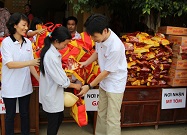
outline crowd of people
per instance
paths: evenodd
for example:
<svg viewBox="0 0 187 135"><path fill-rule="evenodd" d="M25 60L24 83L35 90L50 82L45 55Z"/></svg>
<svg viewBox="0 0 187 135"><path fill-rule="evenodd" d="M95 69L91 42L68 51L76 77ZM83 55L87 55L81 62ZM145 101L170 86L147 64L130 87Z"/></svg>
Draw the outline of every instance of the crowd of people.
<svg viewBox="0 0 187 135"><path fill-rule="evenodd" d="M48 124L47 131L47 135L57 135L59 127L63 120L64 102L63 94L65 88L73 88L79 91L77 96L84 97L88 91L99 84L99 99L97 120L96 127L96 135L121 135L120 120L121 116L120 111L127 78L127 64L124 45L118 36L110 28L108 19L106 16L99 14L94 14L87 18L86 22L84 24L86 31L95 43L95 52L85 62L80 62L81 67L85 67L94 61L98 61L101 72L92 82L86 85L82 85L79 83L72 83L70 79L67 76L62 66L61 61L62 55L57 51L66 47L67 44L72 40L80 39L81 37L77 30L77 25L78 21L76 17L72 16L69 16L66 21L66 27L62 26L55 28L44 40L44 46L41 51L40 58L33 58L32 42L36 42L36 36L41 35L46 32L46 29L39 30L35 27L39 24L43 24L42 20L36 17L32 14L30 5L25 5L25 13L14 13L11 15L5 7L4 9L4 3L0 2L0 36L5 37L1 44L2 66L2 84L1 89L2 93L2 97L4 101L6 110L5 125L6 135L14 135L14 120L16 112L16 101L19 100L19 109L21 121L21 134L25 135L29 135L30 130L29 121L29 112L30 96L33 91L31 80L31 73L39 83L39 101L47 115ZM38 66L40 70L40 77L37 72L34 66Z"/></svg>

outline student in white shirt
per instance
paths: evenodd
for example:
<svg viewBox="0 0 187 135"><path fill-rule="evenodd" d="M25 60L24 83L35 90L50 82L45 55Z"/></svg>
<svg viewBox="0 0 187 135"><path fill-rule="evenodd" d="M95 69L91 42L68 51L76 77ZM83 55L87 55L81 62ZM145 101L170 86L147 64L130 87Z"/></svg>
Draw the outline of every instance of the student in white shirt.
<svg viewBox="0 0 187 135"><path fill-rule="evenodd" d="M99 98L98 111L95 135L121 135L121 131L120 122L121 115L120 111L124 92L125 90L127 75L127 64L124 45L117 35L109 28L109 24L107 18L100 14L94 14L89 17L86 21L84 25L88 34L90 34L92 38L96 43L96 51L85 62L81 62L82 66L86 66L98 59L99 64L101 72L90 84L82 86L82 91L77 95L85 95L89 89L91 89L99 83Z"/></svg>
<svg viewBox="0 0 187 135"><path fill-rule="evenodd" d="M67 24L66 25L71 34L73 40L74 39L81 39L81 37L79 33L77 31L77 25L78 21L76 17L72 16L69 16L67 19L67 23L66 21Z"/></svg>
<svg viewBox="0 0 187 135"><path fill-rule="evenodd" d="M2 84L1 88L2 92L2 96L5 104L6 110L5 127L6 135L13 135L14 133L14 119L16 112L16 101L18 98L19 104L19 109L21 120L21 134L24 135L29 135L30 131L29 112L29 106L30 96L33 91L32 86L30 73L38 80L39 80L39 76L36 71L34 67L35 66L39 66L40 59L34 59L33 57L32 46L30 40L24 37L28 29L28 18L23 14L19 13L15 13L10 16L10 17L7 23L7 27L9 31L10 35L10 36L6 37L2 42L1 50L2 58Z"/></svg>
<svg viewBox="0 0 187 135"><path fill-rule="evenodd" d="M44 41L44 46L41 52L40 56L41 60L40 65L40 74L39 95L39 100L42 105L43 109L47 114L48 121L47 134L48 135L57 135L58 130L60 125L61 124L63 119L64 101L64 88L71 87L69 88L74 88L78 90L80 90L81 86L80 84L76 84L70 83L70 81L62 67L61 57L62 57L58 50L63 49L71 40L71 35L68 30L68 29L62 26L57 28L52 32L51 36L47 36Z"/></svg>

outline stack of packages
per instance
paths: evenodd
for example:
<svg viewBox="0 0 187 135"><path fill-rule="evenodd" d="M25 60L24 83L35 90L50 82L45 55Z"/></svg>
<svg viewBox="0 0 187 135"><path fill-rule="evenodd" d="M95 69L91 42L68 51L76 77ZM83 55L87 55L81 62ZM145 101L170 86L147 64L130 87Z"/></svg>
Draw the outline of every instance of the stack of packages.
<svg viewBox="0 0 187 135"><path fill-rule="evenodd" d="M169 72L170 81L168 83L169 85L174 86L187 86L187 28L178 27L164 26L159 28L159 32L161 32L165 34L168 34L168 40L173 43L172 49L173 51L173 56L172 61L173 61L170 69Z"/></svg>
<svg viewBox="0 0 187 135"><path fill-rule="evenodd" d="M135 86L144 85L150 86L153 85L166 85L169 78L168 73L172 61L171 59L172 55L172 51L170 43L165 37L163 34L157 33L154 37L147 34L148 33L137 32L136 33L132 33L122 36L122 40L125 46L126 50L126 54L128 65L128 76L127 85L131 85Z"/></svg>

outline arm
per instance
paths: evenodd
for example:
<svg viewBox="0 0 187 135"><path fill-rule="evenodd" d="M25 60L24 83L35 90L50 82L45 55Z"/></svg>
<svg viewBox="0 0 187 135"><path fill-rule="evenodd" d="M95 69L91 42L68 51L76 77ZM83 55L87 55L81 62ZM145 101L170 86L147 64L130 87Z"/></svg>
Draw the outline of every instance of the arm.
<svg viewBox="0 0 187 135"><path fill-rule="evenodd" d="M32 37L37 34L38 34L38 30L33 30L35 31L28 31L27 34L28 37Z"/></svg>
<svg viewBox="0 0 187 135"><path fill-rule="evenodd" d="M22 68L29 66L38 66L40 61L40 59L39 58L35 59L33 59L33 54L30 54L31 56L29 60L25 61L14 61L13 55L13 51L14 51L11 46L13 45L9 44L9 43L6 39L4 40L3 41L1 47L2 61L4 62L1 62L9 68L9 69L13 69ZM30 44L30 48L32 49L31 42L29 42L29 39L28 41L29 43L27 44Z"/></svg>
<svg viewBox="0 0 187 135"><path fill-rule="evenodd" d="M9 69L13 69L22 68L29 66L39 66L39 62L40 62L39 58L31 60L28 61L16 62L13 61L9 62L6 64Z"/></svg>
<svg viewBox="0 0 187 135"><path fill-rule="evenodd" d="M44 34L46 30L47 29L42 29L40 30L28 31L27 34L28 37L32 37L37 34L40 35Z"/></svg>
<svg viewBox="0 0 187 135"><path fill-rule="evenodd" d="M30 66L30 70L31 74L35 77L38 82L39 82L39 76L34 66Z"/></svg>
<svg viewBox="0 0 187 135"><path fill-rule="evenodd" d="M95 86L105 78L109 75L110 72L105 70L101 72L90 84L91 87L94 87ZM81 92L77 95L79 96L83 96L88 92L89 88L89 86L88 85L84 85L83 87L82 85L82 89Z"/></svg>
<svg viewBox="0 0 187 135"><path fill-rule="evenodd" d="M116 72L118 69L118 64L120 61L121 53L117 51L113 52L111 52L107 58L107 62L105 64L105 70L102 71L90 84L91 87L94 87L95 86L104 79L111 73L109 72ZM85 85L81 87L83 88L82 89L81 92L77 95L81 96L83 96L88 92L89 88L89 85Z"/></svg>
<svg viewBox="0 0 187 135"><path fill-rule="evenodd" d="M96 51L84 62L80 62L82 66L87 66L96 60L97 60L98 56L97 52Z"/></svg>
<svg viewBox="0 0 187 135"><path fill-rule="evenodd" d="M70 83L69 88L75 88L73 89L80 90L81 89L81 85L80 84Z"/></svg>
<svg viewBox="0 0 187 135"><path fill-rule="evenodd" d="M92 87L96 86L96 85L109 75L110 72L105 70L101 72L90 84Z"/></svg>
<svg viewBox="0 0 187 135"><path fill-rule="evenodd" d="M56 83L60 86L64 88L70 87L68 88L74 88L78 90L80 90L81 86L80 84L76 84L70 83L70 81L62 67L61 63L55 58L50 58L52 57L49 58L48 57L45 65L45 69L54 81Z"/></svg>

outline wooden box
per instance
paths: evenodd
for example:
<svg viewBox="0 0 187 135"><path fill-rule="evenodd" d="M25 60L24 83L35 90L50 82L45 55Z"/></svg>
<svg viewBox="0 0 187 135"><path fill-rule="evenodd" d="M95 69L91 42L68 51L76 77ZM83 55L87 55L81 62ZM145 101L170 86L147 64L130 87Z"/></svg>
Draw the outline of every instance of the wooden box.
<svg viewBox="0 0 187 135"><path fill-rule="evenodd" d="M172 61L171 68L180 69L187 69L187 60L179 60L175 58L173 58Z"/></svg>
<svg viewBox="0 0 187 135"><path fill-rule="evenodd" d="M187 45L187 36L177 36L169 35L168 41L169 39L169 41L175 43L173 44L182 45Z"/></svg>
<svg viewBox="0 0 187 135"><path fill-rule="evenodd" d="M166 26L162 26L158 28L158 32L165 34L178 35L187 35L187 28L180 27Z"/></svg>
<svg viewBox="0 0 187 135"><path fill-rule="evenodd" d="M173 68L172 67L169 71L169 76L172 78L187 78L187 69L182 70L181 68L181 70L179 69L177 70Z"/></svg>
<svg viewBox="0 0 187 135"><path fill-rule="evenodd" d="M187 78L175 78L171 77L170 79L171 80L167 82L168 85L175 86L187 86Z"/></svg>

